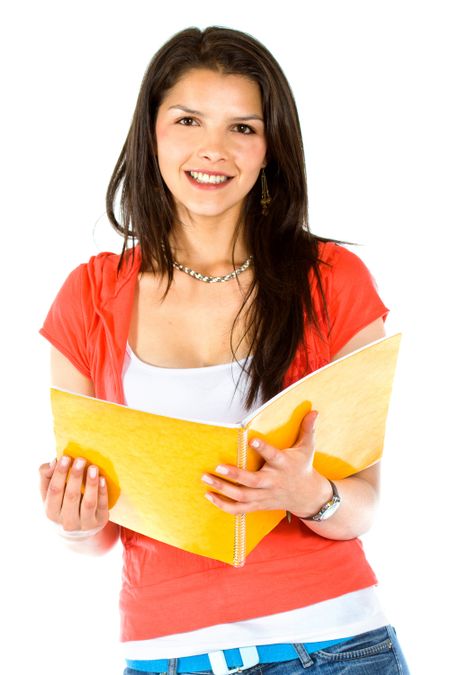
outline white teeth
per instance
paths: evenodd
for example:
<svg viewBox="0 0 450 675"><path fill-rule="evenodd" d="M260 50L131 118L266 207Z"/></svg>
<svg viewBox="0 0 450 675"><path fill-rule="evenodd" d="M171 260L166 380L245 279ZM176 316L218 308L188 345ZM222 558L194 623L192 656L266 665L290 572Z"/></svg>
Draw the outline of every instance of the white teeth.
<svg viewBox="0 0 450 675"><path fill-rule="evenodd" d="M215 184L224 183L229 177L222 175L210 175L205 173L190 171L189 173L197 182L207 184Z"/></svg>

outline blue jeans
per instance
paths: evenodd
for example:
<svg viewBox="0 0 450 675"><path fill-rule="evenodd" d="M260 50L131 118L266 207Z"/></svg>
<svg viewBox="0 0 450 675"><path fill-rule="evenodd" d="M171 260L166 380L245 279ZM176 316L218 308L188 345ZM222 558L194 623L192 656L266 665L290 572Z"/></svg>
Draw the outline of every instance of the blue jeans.
<svg viewBox="0 0 450 675"><path fill-rule="evenodd" d="M409 675L409 671L394 630L390 625L354 637L344 642L309 655L300 643L294 646L298 654L298 659L290 661L256 665L243 672L249 675ZM142 671L126 668L123 675L143 675ZM169 665L169 675L176 675L176 663L173 659ZM204 671L195 675L212 675L212 671ZM157 675L152 673L147 675Z"/></svg>

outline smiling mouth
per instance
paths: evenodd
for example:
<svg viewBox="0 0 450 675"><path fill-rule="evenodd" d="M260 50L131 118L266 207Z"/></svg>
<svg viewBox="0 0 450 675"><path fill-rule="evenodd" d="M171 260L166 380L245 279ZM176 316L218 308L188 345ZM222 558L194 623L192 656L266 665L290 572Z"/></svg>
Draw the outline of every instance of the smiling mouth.
<svg viewBox="0 0 450 675"><path fill-rule="evenodd" d="M205 173L194 171L188 171L187 174L195 181L200 184L208 184L215 185L222 184L232 179L233 178L225 175L217 175Z"/></svg>

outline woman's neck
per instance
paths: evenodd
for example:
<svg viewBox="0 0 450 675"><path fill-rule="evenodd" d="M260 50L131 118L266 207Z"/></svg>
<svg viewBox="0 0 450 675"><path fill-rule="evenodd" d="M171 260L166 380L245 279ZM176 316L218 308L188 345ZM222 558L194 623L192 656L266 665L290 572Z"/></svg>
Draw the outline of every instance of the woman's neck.
<svg viewBox="0 0 450 675"><path fill-rule="evenodd" d="M234 264L239 267L247 258L250 254L245 244L242 231L238 232L237 237L234 236L236 228L216 226L197 222L197 223L182 224L175 226L170 235L170 243L174 259L181 264L206 274L219 275L228 273Z"/></svg>

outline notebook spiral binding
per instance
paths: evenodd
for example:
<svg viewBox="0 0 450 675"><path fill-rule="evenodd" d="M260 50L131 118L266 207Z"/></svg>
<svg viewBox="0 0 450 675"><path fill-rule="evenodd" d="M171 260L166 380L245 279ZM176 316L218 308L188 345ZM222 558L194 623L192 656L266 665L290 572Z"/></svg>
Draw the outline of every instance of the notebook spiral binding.
<svg viewBox="0 0 450 675"><path fill-rule="evenodd" d="M240 514L235 516L234 544L233 565L235 567L241 567L245 564L246 541L246 518L245 514ZM237 464L238 468L246 469L247 465L247 455L248 433L247 429L242 429L239 435Z"/></svg>

